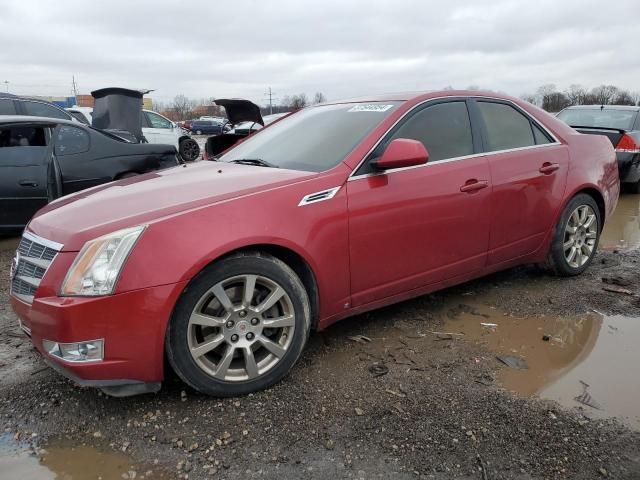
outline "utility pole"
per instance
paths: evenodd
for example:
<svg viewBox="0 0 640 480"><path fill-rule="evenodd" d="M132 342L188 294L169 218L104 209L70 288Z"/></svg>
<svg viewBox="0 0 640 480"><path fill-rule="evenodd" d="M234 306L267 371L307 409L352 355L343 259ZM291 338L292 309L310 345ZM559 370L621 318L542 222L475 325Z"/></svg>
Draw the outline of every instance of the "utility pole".
<svg viewBox="0 0 640 480"><path fill-rule="evenodd" d="M2 83L5 83L6 91L8 94L9 90L9 82L10 81L6 80Z"/></svg>
<svg viewBox="0 0 640 480"><path fill-rule="evenodd" d="M268 92L265 92L264 96L268 96L269 102L269 110L270 114L273 114L273 102L275 95L272 91L271 87L269 87L268 90Z"/></svg>
<svg viewBox="0 0 640 480"><path fill-rule="evenodd" d="M78 91L77 88L77 84L75 80L75 77L76 76L72 75L72 89L74 96L75 98L76 96L76 104L77 102Z"/></svg>

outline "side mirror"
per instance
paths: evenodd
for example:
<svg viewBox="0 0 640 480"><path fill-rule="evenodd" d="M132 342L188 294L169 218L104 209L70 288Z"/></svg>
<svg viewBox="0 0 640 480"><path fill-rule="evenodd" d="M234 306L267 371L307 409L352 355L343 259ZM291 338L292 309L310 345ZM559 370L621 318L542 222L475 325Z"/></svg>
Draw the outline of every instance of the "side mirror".
<svg viewBox="0 0 640 480"><path fill-rule="evenodd" d="M421 165L427 163L429 156L428 151L421 142L410 139L399 138L391 141L380 158L373 162L373 166L377 169L382 170L386 170Z"/></svg>

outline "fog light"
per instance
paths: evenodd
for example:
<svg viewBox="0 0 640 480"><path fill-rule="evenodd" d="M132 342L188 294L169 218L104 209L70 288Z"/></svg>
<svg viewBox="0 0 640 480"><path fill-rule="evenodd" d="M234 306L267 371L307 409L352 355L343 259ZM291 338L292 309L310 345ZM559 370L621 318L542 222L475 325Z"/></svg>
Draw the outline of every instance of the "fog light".
<svg viewBox="0 0 640 480"><path fill-rule="evenodd" d="M68 343L60 343L43 339L43 346L46 352L53 356L69 362L90 362L103 360L104 348L104 340L95 340L82 342Z"/></svg>

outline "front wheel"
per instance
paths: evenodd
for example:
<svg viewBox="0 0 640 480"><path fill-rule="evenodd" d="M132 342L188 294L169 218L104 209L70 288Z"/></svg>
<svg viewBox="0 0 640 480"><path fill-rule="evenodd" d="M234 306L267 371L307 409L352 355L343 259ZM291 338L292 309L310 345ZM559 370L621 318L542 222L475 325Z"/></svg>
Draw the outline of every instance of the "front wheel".
<svg viewBox="0 0 640 480"><path fill-rule="evenodd" d="M190 138L185 138L180 142L179 147L179 151L180 155L184 161L195 161L198 157L200 153L200 149L198 143L194 140Z"/></svg>
<svg viewBox="0 0 640 480"><path fill-rule="evenodd" d="M566 206L555 229L549 258L549 262L556 273L562 276L571 276L580 274L589 266L595 255L602 226L602 221L598 207L594 199L586 194L577 194Z"/></svg>
<svg viewBox="0 0 640 480"><path fill-rule="evenodd" d="M232 396L246 394L267 388L282 379L298 360L309 335L310 327L310 310L308 296L300 280L290 267L275 257L261 253L245 253L223 259L207 268L192 281L179 300L169 325L166 338L166 352L171 365L184 382L202 393L217 396Z"/></svg>

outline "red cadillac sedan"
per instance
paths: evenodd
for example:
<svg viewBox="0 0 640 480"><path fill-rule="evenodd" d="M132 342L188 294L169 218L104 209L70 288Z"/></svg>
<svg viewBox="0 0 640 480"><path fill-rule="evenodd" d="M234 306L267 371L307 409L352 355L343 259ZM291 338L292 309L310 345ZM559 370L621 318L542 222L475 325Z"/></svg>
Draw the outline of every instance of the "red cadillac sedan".
<svg viewBox="0 0 640 480"><path fill-rule="evenodd" d="M115 396L158 390L164 377L164 357L186 384L205 394L224 396L240 395L268 387L284 377L300 357L311 330L320 330L341 319L520 264L547 262L558 275L581 274L593 259L604 222L611 214L618 200L619 184L615 153L607 137L581 135L556 118L519 99L474 91L446 91L378 96L308 107L256 133L212 161L187 165L107 184L54 201L38 213L26 228L12 267L11 299L24 331L51 366L80 384L98 387Z"/></svg>

